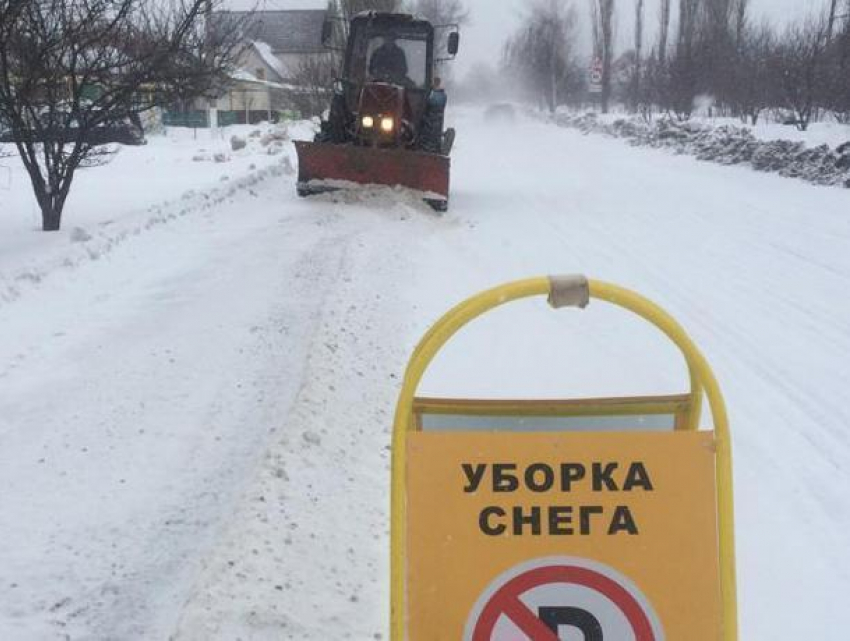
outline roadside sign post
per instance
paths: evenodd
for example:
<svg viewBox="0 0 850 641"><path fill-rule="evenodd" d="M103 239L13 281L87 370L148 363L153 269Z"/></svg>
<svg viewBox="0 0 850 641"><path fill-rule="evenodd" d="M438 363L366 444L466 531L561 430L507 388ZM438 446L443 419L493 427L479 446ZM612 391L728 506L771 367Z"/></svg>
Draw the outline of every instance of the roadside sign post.
<svg viewBox="0 0 850 641"><path fill-rule="evenodd" d="M555 641L573 631L586 641L737 641L731 448L728 421L720 388L706 360L678 323L655 304L626 289L581 277L554 277L520 281L485 292L454 308L430 329L412 356L399 399L393 436L392 557L392 641L447 639L470 641ZM416 390L431 360L457 331L480 315L505 303L545 295L554 308L584 307L594 298L626 309L655 324L681 349L690 371L690 391L684 395L620 399L509 401L416 398ZM707 397L713 417L713 430L699 430L703 393Z"/></svg>
<svg viewBox="0 0 850 641"><path fill-rule="evenodd" d="M603 82L604 76L602 59L596 58L590 66L588 78L588 89L590 94L599 94L603 92Z"/></svg>

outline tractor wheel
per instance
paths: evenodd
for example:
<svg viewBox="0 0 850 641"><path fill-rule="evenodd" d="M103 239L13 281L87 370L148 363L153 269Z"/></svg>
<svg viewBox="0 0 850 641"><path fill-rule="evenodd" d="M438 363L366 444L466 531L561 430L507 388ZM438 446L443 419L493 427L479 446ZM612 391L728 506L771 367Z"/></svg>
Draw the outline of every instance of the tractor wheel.
<svg viewBox="0 0 850 641"><path fill-rule="evenodd" d="M445 131L443 137L441 149L441 153L445 156L449 156L453 148L456 136L456 131L454 128L450 128Z"/></svg>
<svg viewBox="0 0 850 641"><path fill-rule="evenodd" d="M444 213L448 211L449 205L448 200L436 199L425 199L425 202L436 212L440 213Z"/></svg>

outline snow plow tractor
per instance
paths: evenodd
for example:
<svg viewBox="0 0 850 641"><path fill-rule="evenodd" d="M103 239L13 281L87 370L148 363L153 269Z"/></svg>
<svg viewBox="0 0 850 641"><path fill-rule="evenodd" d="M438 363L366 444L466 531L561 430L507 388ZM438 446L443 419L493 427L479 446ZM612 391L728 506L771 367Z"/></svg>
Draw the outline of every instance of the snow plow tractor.
<svg viewBox="0 0 850 641"><path fill-rule="evenodd" d="M455 131L443 129L447 97L435 70L435 63L453 59L459 49L459 33L456 25L435 27L426 20L404 14L365 12L354 17L349 26L341 79L335 80L329 113L314 141L296 143L299 165L297 190L301 197L363 185L401 187L413 190L437 211L447 211L449 201L450 157ZM333 22L327 21L323 31L323 40L328 47L334 35ZM447 57L438 58L435 44L444 41Z"/></svg>

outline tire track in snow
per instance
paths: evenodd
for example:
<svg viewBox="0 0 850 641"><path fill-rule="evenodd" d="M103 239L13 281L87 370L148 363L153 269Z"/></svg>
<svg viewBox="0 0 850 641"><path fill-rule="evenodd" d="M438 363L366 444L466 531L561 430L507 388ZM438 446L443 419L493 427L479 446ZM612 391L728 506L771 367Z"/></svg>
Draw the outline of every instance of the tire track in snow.
<svg viewBox="0 0 850 641"><path fill-rule="evenodd" d="M419 328L412 320L404 321L406 306L398 288L413 275L406 247L394 242L399 231L425 235L442 223L405 215L404 207L374 214L352 206L342 215L358 221L362 229L348 240L338 270L339 279L327 294L313 339L302 386L228 532L220 541L183 614L174 641L238 638L279 640L376 639L385 638L388 596L386 590L388 543L389 447L393 405L402 370Z"/></svg>

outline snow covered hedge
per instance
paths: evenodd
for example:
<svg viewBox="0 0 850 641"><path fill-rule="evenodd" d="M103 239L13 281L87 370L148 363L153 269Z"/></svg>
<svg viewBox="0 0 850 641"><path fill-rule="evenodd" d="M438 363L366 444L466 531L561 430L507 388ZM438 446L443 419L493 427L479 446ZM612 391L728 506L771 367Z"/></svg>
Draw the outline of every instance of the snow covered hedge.
<svg viewBox="0 0 850 641"><path fill-rule="evenodd" d="M850 141L833 149L828 145L808 147L802 142L782 140L768 141L758 140L748 128L726 125L718 127L696 122L682 122L665 118L650 123L635 117L606 122L594 113L579 114L559 114L553 117L556 125L580 130L585 133L597 133L627 140L631 145L671 149L680 154L692 155L699 159L727 165L748 164L756 170L777 173L784 176L800 178L816 184L850 187Z"/></svg>

